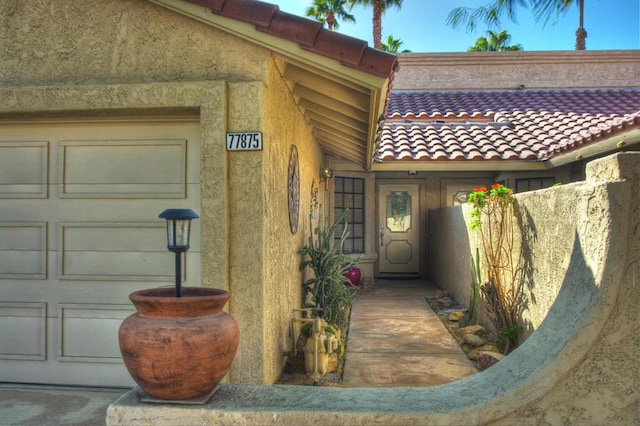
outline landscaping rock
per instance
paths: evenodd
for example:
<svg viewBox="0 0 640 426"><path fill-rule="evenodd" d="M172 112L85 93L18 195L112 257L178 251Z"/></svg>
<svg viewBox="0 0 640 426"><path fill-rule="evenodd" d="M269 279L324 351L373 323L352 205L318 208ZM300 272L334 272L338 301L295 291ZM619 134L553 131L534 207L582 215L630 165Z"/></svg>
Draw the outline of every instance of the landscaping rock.
<svg viewBox="0 0 640 426"><path fill-rule="evenodd" d="M479 371L483 371L492 366L501 360L505 357L505 355L498 353L486 351L480 351L477 356L477 363Z"/></svg>
<svg viewBox="0 0 640 426"><path fill-rule="evenodd" d="M444 307L448 307L452 306L453 302L453 300L449 297L444 297L436 299L436 303Z"/></svg>
<svg viewBox="0 0 640 426"><path fill-rule="evenodd" d="M436 290L435 294L435 298L437 299L441 299L445 297L449 297L449 293L447 291L441 290Z"/></svg>
<svg viewBox="0 0 640 426"><path fill-rule="evenodd" d="M474 334L464 334L463 337L464 342L468 344L473 347L477 347L484 346L485 342L481 337Z"/></svg>
<svg viewBox="0 0 640 426"><path fill-rule="evenodd" d="M457 334L463 335L467 334L480 335L486 333L486 332L485 328L481 325L470 325L472 326L467 326L459 329Z"/></svg>
<svg viewBox="0 0 640 426"><path fill-rule="evenodd" d="M450 321L457 321L461 320L464 316L464 313L460 311L456 311L449 314L448 319Z"/></svg>
<svg viewBox="0 0 640 426"><path fill-rule="evenodd" d="M467 355L467 357L472 360L477 360L478 354L479 352L484 351L491 352L500 353L500 351L496 346L492 345L484 345L471 350Z"/></svg>
<svg viewBox="0 0 640 426"><path fill-rule="evenodd" d="M448 316L450 314L454 312L460 311L466 313L468 309L464 308L454 308L456 309L451 308L453 309L438 310L437 313L439 315L444 315Z"/></svg>

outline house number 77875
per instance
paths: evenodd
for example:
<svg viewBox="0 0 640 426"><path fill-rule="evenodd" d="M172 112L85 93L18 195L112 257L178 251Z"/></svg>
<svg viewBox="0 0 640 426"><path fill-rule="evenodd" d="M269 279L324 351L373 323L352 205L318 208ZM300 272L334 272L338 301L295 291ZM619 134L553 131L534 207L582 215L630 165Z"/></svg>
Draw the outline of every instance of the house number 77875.
<svg viewBox="0 0 640 426"><path fill-rule="evenodd" d="M245 150L262 150L262 134L259 132L245 132L241 133L226 133L226 143L228 151Z"/></svg>

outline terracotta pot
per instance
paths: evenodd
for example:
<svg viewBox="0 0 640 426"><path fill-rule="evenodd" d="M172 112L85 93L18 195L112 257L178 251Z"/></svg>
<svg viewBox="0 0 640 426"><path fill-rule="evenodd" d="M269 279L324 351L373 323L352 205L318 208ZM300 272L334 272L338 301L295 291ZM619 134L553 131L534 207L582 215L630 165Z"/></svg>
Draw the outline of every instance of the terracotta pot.
<svg viewBox="0 0 640 426"><path fill-rule="evenodd" d="M239 329L234 319L222 310L231 295L222 289L198 287L186 287L182 289L182 297L176 298L173 287L137 291L128 296L138 311L124 320L119 330L119 342L124 363L136 383L149 395L157 398L178 400L195 398L205 395L213 390L228 372L236 352L239 340Z"/></svg>

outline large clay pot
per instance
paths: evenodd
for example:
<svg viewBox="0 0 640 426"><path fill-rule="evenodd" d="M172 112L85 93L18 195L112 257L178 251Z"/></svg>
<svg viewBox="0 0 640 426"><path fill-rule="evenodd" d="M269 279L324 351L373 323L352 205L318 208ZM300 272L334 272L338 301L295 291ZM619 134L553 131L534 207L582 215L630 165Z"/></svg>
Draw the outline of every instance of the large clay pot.
<svg viewBox="0 0 640 426"><path fill-rule="evenodd" d="M137 291L128 296L138 311L125 319L119 330L119 342L124 363L136 383L150 396L162 399L178 400L195 398L206 395L213 390L228 372L236 352L239 340L239 329L234 319L222 310L229 298L229 293L220 289L197 287L186 287L182 289L182 297L175 297L175 289L167 287Z"/></svg>

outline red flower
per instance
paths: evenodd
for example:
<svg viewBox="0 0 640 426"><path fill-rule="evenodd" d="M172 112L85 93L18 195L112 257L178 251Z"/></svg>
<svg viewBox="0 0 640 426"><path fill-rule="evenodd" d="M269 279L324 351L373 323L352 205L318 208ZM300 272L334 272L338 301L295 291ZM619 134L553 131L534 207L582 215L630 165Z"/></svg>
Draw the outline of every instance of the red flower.
<svg viewBox="0 0 640 426"><path fill-rule="evenodd" d="M496 189L500 187L500 184L496 183L495 183L490 187L495 190Z"/></svg>
<svg viewBox="0 0 640 426"><path fill-rule="evenodd" d="M487 190L488 189L484 186L478 188L476 188L472 191L475 192L486 192Z"/></svg>

